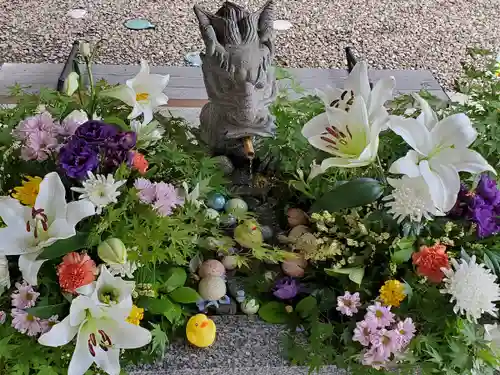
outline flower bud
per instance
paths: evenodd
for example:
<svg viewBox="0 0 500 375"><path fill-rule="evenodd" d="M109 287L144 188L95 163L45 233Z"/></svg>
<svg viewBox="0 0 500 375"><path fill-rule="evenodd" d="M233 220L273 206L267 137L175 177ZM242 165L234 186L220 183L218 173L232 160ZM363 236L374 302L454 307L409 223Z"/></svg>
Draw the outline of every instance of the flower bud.
<svg viewBox="0 0 500 375"><path fill-rule="evenodd" d="M90 57L91 55L91 48L89 43L87 42L81 42L80 45L80 53L82 56L83 57Z"/></svg>
<svg viewBox="0 0 500 375"><path fill-rule="evenodd" d="M67 77L64 83L63 89L65 93L69 96L71 96L78 90L79 84L79 75L75 72L71 72Z"/></svg>
<svg viewBox="0 0 500 375"><path fill-rule="evenodd" d="M252 315L257 313L260 307L260 306L255 299L248 299L241 303L240 307L241 307L242 312L246 314L247 315Z"/></svg>
<svg viewBox="0 0 500 375"><path fill-rule="evenodd" d="M125 246L121 240L117 238L109 238L102 242L98 247L98 255L105 263L110 264L125 264L127 260L127 250Z"/></svg>

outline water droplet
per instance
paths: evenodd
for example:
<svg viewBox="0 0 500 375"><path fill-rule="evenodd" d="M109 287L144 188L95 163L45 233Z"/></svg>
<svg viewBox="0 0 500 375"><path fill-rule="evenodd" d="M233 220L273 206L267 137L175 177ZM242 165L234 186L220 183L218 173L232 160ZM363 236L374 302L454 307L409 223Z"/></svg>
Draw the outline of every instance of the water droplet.
<svg viewBox="0 0 500 375"><path fill-rule="evenodd" d="M75 19L79 19L83 18L87 14L87 10L83 9L73 9L69 11L68 11L67 15Z"/></svg>
<svg viewBox="0 0 500 375"><path fill-rule="evenodd" d="M154 29L156 27L149 20L145 19L131 19L133 20L129 20L124 23L125 27L132 30Z"/></svg>
<svg viewBox="0 0 500 375"><path fill-rule="evenodd" d="M290 29L292 27L292 23L290 21L284 20L275 20L273 24L274 29L282 31Z"/></svg>

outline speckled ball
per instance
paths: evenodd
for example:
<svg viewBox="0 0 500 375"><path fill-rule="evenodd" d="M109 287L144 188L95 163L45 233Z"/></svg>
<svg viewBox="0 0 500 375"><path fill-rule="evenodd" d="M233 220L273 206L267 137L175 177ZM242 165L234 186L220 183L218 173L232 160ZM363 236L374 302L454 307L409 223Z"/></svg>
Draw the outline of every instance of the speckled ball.
<svg viewBox="0 0 500 375"><path fill-rule="evenodd" d="M307 215L303 210L296 208L291 208L287 210L288 223L291 228L295 227L299 225L306 225L309 223L309 219Z"/></svg>
<svg viewBox="0 0 500 375"><path fill-rule="evenodd" d="M240 307L243 313L247 315L253 315L257 313L260 307L259 303L254 299L249 299L247 300L246 300L240 304Z"/></svg>
<svg viewBox="0 0 500 375"><path fill-rule="evenodd" d="M205 216L209 219L215 220L215 219L219 218L220 215L218 211L212 208L207 208L205 212Z"/></svg>
<svg viewBox="0 0 500 375"><path fill-rule="evenodd" d="M220 223L224 226L229 227L236 225L237 221L236 217L234 215L230 214L221 217Z"/></svg>
<svg viewBox="0 0 500 375"><path fill-rule="evenodd" d="M305 272L306 271L304 271L307 266L307 261L300 255L298 255L294 258L293 258L286 260L282 263L282 269L284 273L288 276L293 277L303 277Z"/></svg>
<svg viewBox="0 0 500 375"><path fill-rule="evenodd" d="M218 193L213 193L208 197L207 201L207 205L211 208L218 211L222 211L224 208L226 203L226 199L222 194Z"/></svg>
<svg viewBox="0 0 500 375"><path fill-rule="evenodd" d="M198 275L202 278L213 276L221 277L225 275L225 268L223 264L219 261L214 259L210 259L203 262L200 266L198 271Z"/></svg>
<svg viewBox="0 0 500 375"><path fill-rule="evenodd" d="M221 299L225 295L227 290L226 288L226 284L223 278L215 276L208 276L210 277L203 278L200 282L198 286L198 292L204 300L215 301Z"/></svg>
<svg viewBox="0 0 500 375"><path fill-rule="evenodd" d="M264 241L268 241L271 239L272 239L274 233L272 228L270 226L264 225L265 226L261 226L261 230Z"/></svg>
<svg viewBox="0 0 500 375"><path fill-rule="evenodd" d="M239 198L234 198L232 199L231 199L226 203L224 208L227 213L245 213L248 211L248 207L247 203L243 200Z"/></svg>
<svg viewBox="0 0 500 375"><path fill-rule="evenodd" d="M232 174L234 170L234 166L232 162L227 156L221 155L213 158L218 166L226 176L230 175Z"/></svg>
<svg viewBox="0 0 500 375"><path fill-rule="evenodd" d="M230 271L236 269L237 267L237 257L233 255L227 255L221 261L224 266L226 270Z"/></svg>

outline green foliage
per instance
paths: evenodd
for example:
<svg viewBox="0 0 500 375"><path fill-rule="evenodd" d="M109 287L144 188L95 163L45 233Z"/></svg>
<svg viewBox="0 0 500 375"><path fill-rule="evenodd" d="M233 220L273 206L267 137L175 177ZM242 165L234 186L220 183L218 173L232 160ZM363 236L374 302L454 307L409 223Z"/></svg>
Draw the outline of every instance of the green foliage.
<svg viewBox="0 0 500 375"><path fill-rule="evenodd" d="M186 304L195 303L201 299L200 295L193 289L188 287L179 287L171 292L169 296L176 302Z"/></svg>
<svg viewBox="0 0 500 375"><path fill-rule="evenodd" d="M44 306L39 304L39 306L26 309L27 312L32 315L43 319L47 319L55 315L62 316L65 311L67 307L69 307L67 303L59 303L61 304L49 305Z"/></svg>
<svg viewBox="0 0 500 375"><path fill-rule="evenodd" d="M38 257L38 259L43 259L47 260L59 258L63 256L68 253L79 250L85 248L89 248L97 244L89 244L88 241L89 238L87 233L78 232L76 235L67 239L59 240L53 244L47 247L42 251Z"/></svg>
<svg viewBox="0 0 500 375"><path fill-rule="evenodd" d="M358 207L372 203L382 195L384 188L377 180L368 178L357 178L341 184L325 194L314 203L311 209L314 212L327 211L332 212L336 212L342 209Z"/></svg>
<svg viewBox="0 0 500 375"><path fill-rule="evenodd" d="M267 303L260 307L258 313L261 319L269 323L278 324L283 324L287 322L288 318L288 314L285 308L285 304L281 302L273 301Z"/></svg>
<svg viewBox="0 0 500 375"><path fill-rule="evenodd" d="M152 338L152 345L151 352L163 357L169 342L168 335L164 332L159 324L152 323L151 326L154 328L151 330Z"/></svg>

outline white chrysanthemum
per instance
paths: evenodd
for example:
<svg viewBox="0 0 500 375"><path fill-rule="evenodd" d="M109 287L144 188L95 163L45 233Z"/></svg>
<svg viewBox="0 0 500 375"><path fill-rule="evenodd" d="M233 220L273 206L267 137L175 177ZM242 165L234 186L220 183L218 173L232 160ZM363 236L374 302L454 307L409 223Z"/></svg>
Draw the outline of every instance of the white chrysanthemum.
<svg viewBox="0 0 500 375"><path fill-rule="evenodd" d="M133 273L137 270L138 266L135 262L126 261L124 264L109 264L108 267L109 270L112 275L115 276L119 275L121 277L126 277L132 279L133 277Z"/></svg>
<svg viewBox="0 0 500 375"><path fill-rule="evenodd" d="M445 285L445 289L440 290L444 294L450 294L452 297L450 302L456 301L454 308L454 312L458 314L465 314L468 320L475 322L480 318L483 313L488 313L493 316L497 316L497 309L494 302L500 300L500 287L496 282L496 277L490 270L485 268L484 264L477 264L475 256L472 256L468 263L462 258L459 264L456 259L451 259L452 268L448 269L443 268L441 269L445 275L444 281Z"/></svg>
<svg viewBox="0 0 500 375"><path fill-rule="evenodd" d="M101 175L95 175L89 171L88 174L88 179L82 182L83 188L73 187L70 189L80 194L79 199L90 201L96 208L96 214L102 214L102 209L112 203L117 203L117 199L120 194L118 190L121 186L125 184L126 180L115 181L113 176L109 173L107 176Z"/></svg>
<svg viewBox="0 0 500 375"><path fill-rule="evenodd" d="M431 219L431 215L438 216L445 215L437 209L433 202L427 185L421 176L412 178L404 175L401 179L388 179L389 184L394 188L391 194L382 199L388 202L384 205L389 208L388 213L392 214L394 218L400 223L407 217L414 222L420 222L422 218Z"/></svg>

